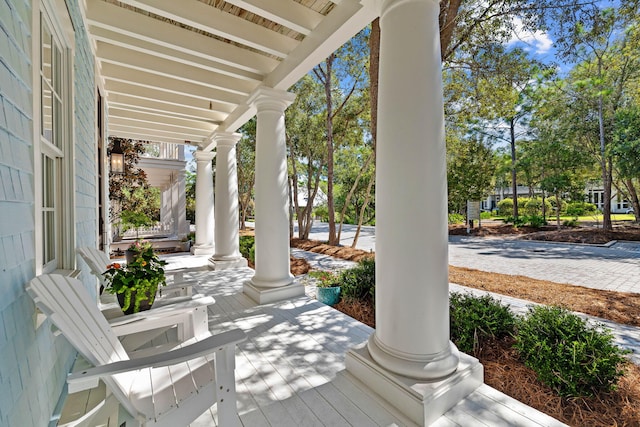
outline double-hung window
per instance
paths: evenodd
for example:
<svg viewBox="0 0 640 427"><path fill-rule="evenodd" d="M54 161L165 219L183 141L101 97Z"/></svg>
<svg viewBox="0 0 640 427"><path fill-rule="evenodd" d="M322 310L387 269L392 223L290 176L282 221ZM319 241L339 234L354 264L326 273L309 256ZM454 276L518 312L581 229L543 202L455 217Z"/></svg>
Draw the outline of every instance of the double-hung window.
<svg viewBox="0 0 640 427"><path fill-rule="evenodd" d="M34 99L40 110L35 111L39 125L39 141L38 159L40 179L35 182L41 193L39 208L39 231L37 237L36 247L39 253L39 270L47 272L70 267L74 261L69 259L67 246L72 228L71 217L73 209L69 204L71 192L70 177L72 161L70 157L71 148L70 137L70 116L71 112L70 77L71 70L69 49L64 44L60 32L46 7L42 7L39 13L39 47L38 74L39 100Z"/></svg>

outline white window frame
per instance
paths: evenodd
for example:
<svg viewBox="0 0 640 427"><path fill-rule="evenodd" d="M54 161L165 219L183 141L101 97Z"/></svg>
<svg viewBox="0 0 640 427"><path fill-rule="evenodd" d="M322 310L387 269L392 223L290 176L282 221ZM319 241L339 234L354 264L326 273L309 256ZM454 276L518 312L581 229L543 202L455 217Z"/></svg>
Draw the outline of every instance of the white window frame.
<svg viewBox="0 0 640 427"><path fill-rule="evenodd" d="M44 273L69 271L75 269L75 226L74 145L73 118L73 67L74 33L64 0L42 0L33 4L32 26L33 32L32 36L33 104L34 169L35 248L35 269L37 275ZM60 69L62 76L60 94L62 101L62 114L60 122L60 145L56 146L41 135L41 97L42 93L41 70L41 20L46 23L48 29L60 47L61 59ZM45 262L44 240L45 234L43 216L44 187L43 180L43 154L54 159L55 169L54 185L55 201L55 211L53 248L55 255L52 261Z"/></svg>

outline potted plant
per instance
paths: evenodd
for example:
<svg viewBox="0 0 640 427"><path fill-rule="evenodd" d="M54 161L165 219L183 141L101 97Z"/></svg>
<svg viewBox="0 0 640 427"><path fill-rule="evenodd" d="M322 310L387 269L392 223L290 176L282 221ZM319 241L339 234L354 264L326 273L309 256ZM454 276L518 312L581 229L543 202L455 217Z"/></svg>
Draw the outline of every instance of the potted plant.
<svg viewBox="0 0 640 427"><path fill-rule="evenodd" d="M339 280L339 276L335 273L328 271L311 271L308 275L316 281L316 297L318 301L331 306L337 304L340 299L340 295L341 289Z"/></svg>
<svg viewBox="0 0 640 427"><path fill-rule="evenodd" d="M134 262L135 258L141 253L143 244L144 245L146 245L146 243L139 240L137 240L129 246L124 252L127 263L131 263Z"/></svg>
<svg viewBox="0 0 640 427"><path fill-rule="evenodd" d="M138 242L140 250L131 262L124 265L114 263L107 266L107 270L103 273L108 284L106 290L111 293L116 294L124 314L130 314L149 309L154 301L158 287L166 285L166 280L164 269L165 261L160 260L154 252L150 243L142 243Z"/></svg>

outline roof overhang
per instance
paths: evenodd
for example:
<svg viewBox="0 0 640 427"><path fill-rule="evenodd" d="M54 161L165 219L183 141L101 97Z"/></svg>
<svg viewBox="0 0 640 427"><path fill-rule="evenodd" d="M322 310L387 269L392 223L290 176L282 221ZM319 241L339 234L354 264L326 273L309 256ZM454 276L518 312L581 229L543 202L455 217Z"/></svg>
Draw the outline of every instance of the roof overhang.
<svg viewBox="0 0 640 427"><path fill-rule="evenodd" d="M108 135L161 142L178 142L210 148L214 132L234 132L256 114L247 101L253 92L261 86L285 90L371 22L378 14L377 0L111 0L86 0L86 20L95 50L99 72L108 106Z"/></svg>

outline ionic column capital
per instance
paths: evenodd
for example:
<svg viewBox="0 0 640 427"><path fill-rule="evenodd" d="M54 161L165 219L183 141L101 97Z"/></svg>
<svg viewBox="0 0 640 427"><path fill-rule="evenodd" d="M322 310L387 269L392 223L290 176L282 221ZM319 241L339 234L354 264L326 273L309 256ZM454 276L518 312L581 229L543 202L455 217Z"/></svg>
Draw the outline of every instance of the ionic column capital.
<svg viewBox="0 0 640 427"><path fill-rule="evenodd" d="M208 151L196 150L194 153L194 158L195 158L197 162L204 162L211 161L215 157L216 153L212 151Z"/></svg>
<svg viewBox="0 0 640 427"><path fill-rule="evenodd" d="M216 143L216 147L231 147L235 146L240 139L241 139L242 135L241 133L221 132L219 133L215 133L212 138Z"/></svg>
<svg viewBox="0 0 640 427"><path fill-rule="evenodd" d="M248 104L259 110L257 112L270 111L282 112L295 100L296 94L285 91L261 86L256 89L248 99Z"/></svg>

